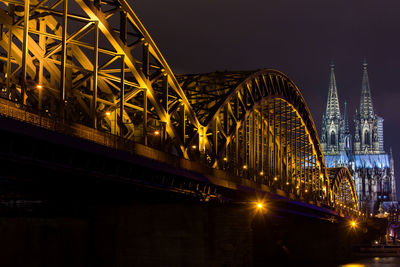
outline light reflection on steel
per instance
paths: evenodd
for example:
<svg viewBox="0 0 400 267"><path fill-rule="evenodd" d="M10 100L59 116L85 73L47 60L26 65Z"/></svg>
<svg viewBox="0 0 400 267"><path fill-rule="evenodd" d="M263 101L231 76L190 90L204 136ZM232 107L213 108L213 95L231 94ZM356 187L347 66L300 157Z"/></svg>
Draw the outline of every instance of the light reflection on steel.
<svg viewBox="0 0 400 267"><path fill-rule="evenodd" d="M349 205L346 190L350 190L354 207L357 201L352 180L345 175L330 177L326 168L317 133L311 114L297 86L284 74L275 70L224 72L175 76L145 28L125 0L95 1L85 0L0 0L0 22L2 29L0 41L0 60L4 74L1 78L1 85L4 90L2 97L21 104L21 108L44 112L50 118L81 124L178 155L186 159L200 161L210 167L221 169L232 174L258 182L302 200L334 206L337 200Z"/></svg>

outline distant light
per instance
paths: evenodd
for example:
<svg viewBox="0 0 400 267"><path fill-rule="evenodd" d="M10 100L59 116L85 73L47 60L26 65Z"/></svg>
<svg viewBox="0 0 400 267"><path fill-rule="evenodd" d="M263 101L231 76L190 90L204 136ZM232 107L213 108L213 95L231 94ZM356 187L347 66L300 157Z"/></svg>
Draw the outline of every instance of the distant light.
<svg viewBox="0 0 400 267"><path fill-rule="evenodd" d="M374 242L377 246L378 242L376 239ZM376 258L380 259L377 257L376 257ZM375 258L374 257L374 259L375 259Z"/></svg>
<svg viewBox="0 0 400 267"><path fill-rule="evenodd" d="M299 189L299 186L296 186L296 189Z"/></svg>
<svg viewBox="0 0 400 267"><path fill-rule="evenodd" d="M373 213L370 213L370 216L373 216Z"/></svg>
<svg viewBox="0 0 400 267"><path fill-rule="evenodd" d="M224 157L223 160L226 161L227 161L227 157Z"/></svg>
<svg viewBox="0 0 400 267"><path fill-rule="evenodd" d="M265 174L264 173L262 170L260 173L261 176Z"/></svg>
<svg viewBox="0 0 400 267"><path fill-rule="evenodd" d="M308 191L308 189L305 189L305 193L309 192Z"/></svg>
<svg viewBox="0 0 400 267"><path fill-rule="evenodd" d="M44 87L41 85L37 85L36 88L38 89L42 89Z"/></svg>
<svg viewBox="0 0 400 267"><path fill-rule="evenodd" d="M111 114L110 110L109 112L108 110L105 114L107 115L105 116L110 116Z"/></svg>
<svg viewBox="0 0 400 267"><path fill-rule="evenodd" d="M248 168L247 165L243 165L243 169L247 169Z"/></svg>
<svg viewBox="0 0 400 267"><path fill-rule="evenodd" d="M156 130L155 132L154 130L154 135L158 136L160 133L160 131Z"/></svg>
<svg viewBox="0 0 400 267"><path fill-rule="evenodd" d="M263 209L263 204L261 203L257 203L257 208L261 209L262 207Z"/></svg>
<svg viewBox="0 0 400 267"><path fill-rule="evenodd" d="M350 224L352 228L356 228L357 226L357 222L354 220L353 219L350 223Z"/></svg>
<svg viewBox="0 0 400 267"><path fill-rule="evenodd" d="M198 147L196 145L192 145L192 149L196 149Z"/></svg>
<svg viewBox="0 0 400 267"><path fill-rule="evenodd" d="M274 181L277 181L279 179L276 177L274 177Z"/></svg>
<svg viewBox="0 0 400 267"><path fill-rule="evenodd" d="M289 185L289 182L286 182L286 185Z"/></svg>

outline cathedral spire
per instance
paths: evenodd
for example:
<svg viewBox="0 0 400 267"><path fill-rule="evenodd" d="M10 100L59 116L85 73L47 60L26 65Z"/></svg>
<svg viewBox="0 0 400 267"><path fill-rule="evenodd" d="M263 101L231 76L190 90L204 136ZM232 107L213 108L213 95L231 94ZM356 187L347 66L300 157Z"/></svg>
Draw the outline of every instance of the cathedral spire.
<svg viewBox="0 0 400 267"><path fill-rule="evenodd" d="M333 62L333 60L330 65L330 77L329 84L328 97L325 117L328 118L332 119L336 118L340 118L340 113L338 96L336 82L334 70L335 66Z"/></svg>
<svg viewBox="0 0 400 267"><path fill-rule="evenodd" d="M347 103L345 100L344 105L344 112L343 116L344 130L344 134L350 134L350 129L348 120L347 109Z"/></svg>
<svg viewBox="0 0 400 267"><path fill-rule="evenodd" d="M368 76L367 65L368 65L365 58L363 64L362 93L361 91L360 105L360 116L364 118L369 118L373 116L374 115L373 108L372 100L369 82Z"/></svg>

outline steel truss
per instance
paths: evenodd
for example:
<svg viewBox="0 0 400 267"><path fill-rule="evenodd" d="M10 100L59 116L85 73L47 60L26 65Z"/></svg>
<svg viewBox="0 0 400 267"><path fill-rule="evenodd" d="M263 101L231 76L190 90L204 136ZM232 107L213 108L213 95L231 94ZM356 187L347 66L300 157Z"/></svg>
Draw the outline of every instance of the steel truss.
<svg viewBox="0 0 400 267"><path fill-rule="evenodd" d="M333 196L333 207L350 212L359 211L359 206L356 189L350 171L344 167L339 168L329 168L328 173L330 177L331 182L331 189Z"/></svg>
<svg viewBox="0 0 400 267"><path fill-rule="evenodd" d="M284 74L274 70L265 70L254 72L228 72L175 76L146 30L125 0L0 0L0 81L2 89L2 97L18 103L19 107L63 122L80 124L169 152L187 159L198 160L211 167L222 169L235 175L247 178L311 201L333 204L335 195L324 161L316 129L309 110L297 86Z"/></svg>

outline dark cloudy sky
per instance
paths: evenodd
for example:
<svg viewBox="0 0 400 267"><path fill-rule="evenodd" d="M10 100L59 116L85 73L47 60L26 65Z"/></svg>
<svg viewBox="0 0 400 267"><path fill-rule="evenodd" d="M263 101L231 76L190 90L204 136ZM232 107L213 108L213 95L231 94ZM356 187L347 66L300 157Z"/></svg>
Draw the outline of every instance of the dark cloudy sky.
<svg viewBox="0 0 400 267"><path fill-rule="evenodd" d="M398 169L400 168L400 143L397 139L400 116L398 112L400 108L399 76L400 62L400 0L281 0L277 1L255 0L135 0L132 4L134 10L145 26L175 73L191 73L210 72L220 70L248 70L268 68L277 69L287 74L300 88L311 110L318 129L325 106L327 96L330 58L335 60L338 91L342 109L344 99L349 103L349 111L351 118L359 104L361 89L361 64L363 57L367 58L375 112L385 118L385 147L393 146Z"/></svg>

